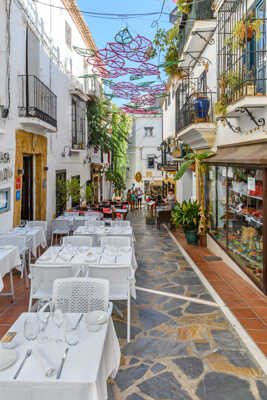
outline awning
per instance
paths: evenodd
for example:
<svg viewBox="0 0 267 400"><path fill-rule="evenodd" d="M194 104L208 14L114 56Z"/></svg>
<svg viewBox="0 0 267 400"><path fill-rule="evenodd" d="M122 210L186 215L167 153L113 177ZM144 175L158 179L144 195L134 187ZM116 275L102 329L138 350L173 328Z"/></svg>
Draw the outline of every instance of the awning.
<svg viewBox="0 0 267 400"><path fill-rule="evenodd" d="M217 151L215 155L205 159L203 162L210 165L245 165L261 167L267 167L267 142L255 143L251 143L247 142L246 144L239 144L228 146L230 145L218 147Z"/></svg>

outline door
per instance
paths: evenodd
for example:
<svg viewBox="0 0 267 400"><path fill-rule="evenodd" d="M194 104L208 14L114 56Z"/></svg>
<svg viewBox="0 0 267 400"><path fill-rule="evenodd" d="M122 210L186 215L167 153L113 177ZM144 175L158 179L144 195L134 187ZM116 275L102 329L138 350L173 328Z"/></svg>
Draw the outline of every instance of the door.
<svg viewBox="0 0 267 400"><path fill-rule="evenodd" d="M58 216L62 214L65 211L66 207L66 170L62 170L60 171L56 171L56 215Z"/></svg>
<svg viewBox="0 0 267 400"><path fill-rule="evenodd" d="M31 155L24 155L23 158L23 169L24 171L22 181L22 201L21 216L21 220L29 220L27 221L33 220L33 156Z"/></svg>

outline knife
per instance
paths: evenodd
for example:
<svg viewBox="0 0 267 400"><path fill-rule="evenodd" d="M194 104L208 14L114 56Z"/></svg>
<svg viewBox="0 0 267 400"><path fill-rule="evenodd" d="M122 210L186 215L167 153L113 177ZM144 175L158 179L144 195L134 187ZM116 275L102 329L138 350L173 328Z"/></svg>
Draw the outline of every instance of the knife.
<svg viewBox="0 0 267 400"><path fill-rule="evenodd" d="M61 362L59 369L58 368L56 379L59 379L61 375L64 364L67 357L68 352L69 350L69 348L67 347L64 352Z"/></svg>
<svg viewBox="0 0 267 400"><path fill-rule="evenodd" d="M84 314L82 313L79 318L75 326L74 325L74 329L75 331L78 327L82 319Z"/></svg>

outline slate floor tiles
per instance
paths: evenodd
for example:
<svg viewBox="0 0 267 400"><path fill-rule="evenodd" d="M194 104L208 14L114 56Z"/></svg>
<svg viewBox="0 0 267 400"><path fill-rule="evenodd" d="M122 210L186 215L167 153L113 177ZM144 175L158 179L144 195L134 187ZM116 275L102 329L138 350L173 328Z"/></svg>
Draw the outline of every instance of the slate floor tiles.
<svg viewBox="0 0 267 400"><path fill-rule="evenodd" d="M109 400L240 400L267 400L267 379L263 374L256 361L243 344L218 307L171 297L167 294L184 295L214 303L214 300L185 259L168 234L163 228L160 232L154 227L145 225L144 215L140 211L132 213L131 217L135 232L136 241L135 248L139 268L136 275L136 283L138 287L163 291L166 295L137 291L137 298L132 300L132 339L130 343L126 343L126 318L123 322L116 314L113 319L121 342L122 362L118 375L109 388Z"/></svg>

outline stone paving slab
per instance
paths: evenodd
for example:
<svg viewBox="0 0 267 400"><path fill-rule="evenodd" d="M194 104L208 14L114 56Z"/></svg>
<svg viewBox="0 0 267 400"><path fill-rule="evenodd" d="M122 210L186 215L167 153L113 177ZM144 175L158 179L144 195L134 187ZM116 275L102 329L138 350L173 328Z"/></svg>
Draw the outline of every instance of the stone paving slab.
<svg viewBox="0 0 267 400"><path fill-rule="evenodd" d="M124 321L114 314L114 321L121 345L122 357L121 366L117 377L109 386L109 400L185 400L189 399L202 400L259 400L267 399L267 378L263 374L256 361L243 344L218 307L193 302L152 293L137 291L137 299L132 301L132 339L130 343L126 343L126 311L125 302L117 302L124 315ZM166 231L159 231L153 226L146 226L143 213L137 211L131 214L136 240L135 249L139 268L136 275L137 286L169 293L180 294L213 302L212 297L182 255Z"/></svg>

